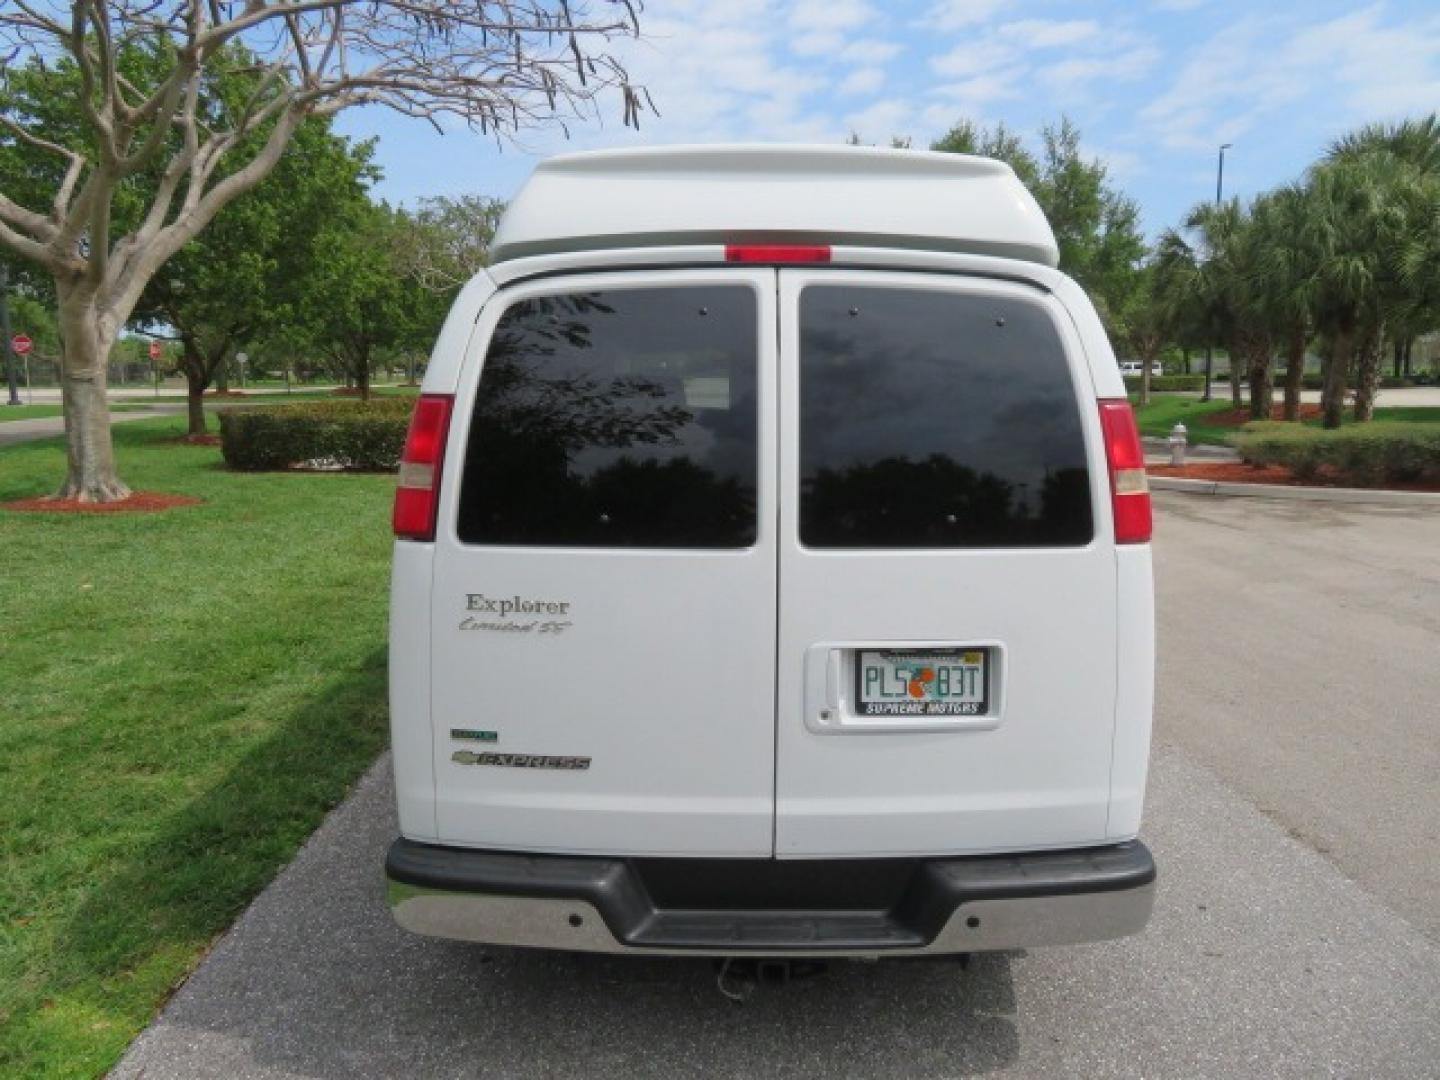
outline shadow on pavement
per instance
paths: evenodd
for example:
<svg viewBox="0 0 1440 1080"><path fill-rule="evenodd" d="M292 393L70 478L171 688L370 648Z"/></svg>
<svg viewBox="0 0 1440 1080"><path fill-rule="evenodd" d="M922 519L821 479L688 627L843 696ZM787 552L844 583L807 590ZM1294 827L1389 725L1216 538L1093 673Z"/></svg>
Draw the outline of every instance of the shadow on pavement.
<svg viewBox="0 0 1440 1080"><path fill-rule="evenodd" d="M760 984L743 1005L721 996L710 960L654 960L501 949L417 937L397 929L384 906L380 865L394 831L388 769L383 762L237 926L121 1065L116 1076L301 1076L330 1078L372 1076L772 1076L825 1074L873 1075L903 1065L908 1076L936 1076L987 1072L1013 1062L1019 1052L1010 954L978 955L967 972L950 962L834 963L822 974L780 986Z"/></svg>

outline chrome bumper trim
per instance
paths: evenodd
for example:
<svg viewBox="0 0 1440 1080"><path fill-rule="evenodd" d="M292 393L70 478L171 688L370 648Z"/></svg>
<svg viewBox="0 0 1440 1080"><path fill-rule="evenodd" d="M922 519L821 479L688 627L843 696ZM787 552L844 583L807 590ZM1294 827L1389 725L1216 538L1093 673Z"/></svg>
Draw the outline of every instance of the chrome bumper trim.
<svg viewBox="0 0 1440 1080"><path fill-rule="evenodd" d="M1053 896L978 899L959 905L933 940L923 947L874 950L808 948L764 950L767 957L847 957L939 955L1026 948L1107 940L1139 933L1149 921L1154 899L1154 883L1134 888ZM551 898L504 896L429 889L391 881L387 894L393 917L402 928L421 935L498 945L646 956L733 956L737 950L676 948L625 945L613 935L595 907L586 901Z"/></svg>

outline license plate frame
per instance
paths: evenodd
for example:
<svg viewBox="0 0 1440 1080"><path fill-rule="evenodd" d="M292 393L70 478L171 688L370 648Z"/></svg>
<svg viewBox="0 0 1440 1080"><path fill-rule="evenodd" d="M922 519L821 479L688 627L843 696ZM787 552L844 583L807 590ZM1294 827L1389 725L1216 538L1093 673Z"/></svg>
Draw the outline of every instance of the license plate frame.
<svg viewBox="0 0 1440 1080"><path fill-rule="evenodd" d="M854 653L854 694L851 711L859 718L883 720L937 720L988 717L991 705L994 652L987 646L970 645L904 649L856 649ZM962 685L961 696L945 693L958 680ZM928 668L931 678L923 678Z"/></svg>

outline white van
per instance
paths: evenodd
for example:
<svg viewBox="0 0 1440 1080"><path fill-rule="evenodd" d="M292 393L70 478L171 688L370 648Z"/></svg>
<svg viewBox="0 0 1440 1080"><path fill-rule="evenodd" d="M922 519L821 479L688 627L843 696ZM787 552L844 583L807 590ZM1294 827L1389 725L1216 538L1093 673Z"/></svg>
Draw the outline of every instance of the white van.
<svg viewBox="0 0 1440 1080"><path fill-rule="evenodd" d="M1151 511L1139 441L1114 355L1085 293L1056 269L1057 245L1037 205L1005 164L957 155L847 147L730 146L581 153L543 163L505 213L492 264L461 293L437 343L409 435L396 503L389 669L399 833L386 863L394 918L418 933L501 944L624 953L783 957L958 953L1110 938L1140 931L1150 915L1155 866L1138 836L1151 727L1153 672Z"/></svg>

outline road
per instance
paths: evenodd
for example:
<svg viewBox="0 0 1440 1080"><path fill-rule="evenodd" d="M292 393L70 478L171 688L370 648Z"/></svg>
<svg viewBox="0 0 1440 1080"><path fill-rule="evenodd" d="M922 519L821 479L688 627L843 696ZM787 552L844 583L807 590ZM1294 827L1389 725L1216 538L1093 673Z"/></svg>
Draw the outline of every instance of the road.
<svg viewBox="0 0 1440 1080"><path fill-rule="evenodd" d="M1440 693L1440 513L1160 495L1156 549L1161 651L1157 730L1145 831L1163 873L1155 917L1145 935L1122 942L978 957L967 973L950 963L840 964L814 980L760 989L742 1006L721 998L708 963L525 953L415 938L395 930L384 910L377 869L394 829L383 759L216 948L116 1070L119 1077L451 1077L898 1076L1440 1076L1440 929L1435 920L1438 821L1435 702Z"/></svg>

